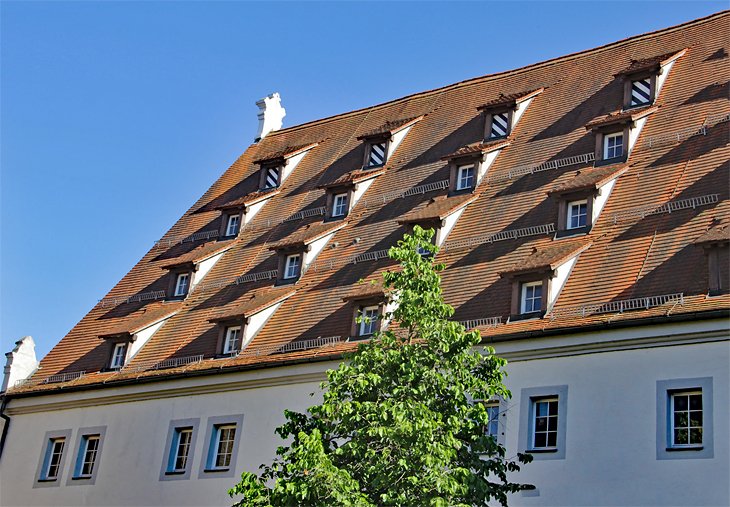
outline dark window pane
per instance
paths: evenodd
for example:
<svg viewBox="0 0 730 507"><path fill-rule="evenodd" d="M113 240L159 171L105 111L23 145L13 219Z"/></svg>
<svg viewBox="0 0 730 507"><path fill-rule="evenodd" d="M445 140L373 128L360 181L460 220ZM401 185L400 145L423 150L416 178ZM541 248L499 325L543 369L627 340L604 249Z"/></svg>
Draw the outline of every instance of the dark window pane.
<svg viewBox="0 0 730 507"><path fill-rule="evenodd" d="M674 407L675 411L680 410L687 410L688 404L687 396L685 395L675 395L674 398Z"/></svg>
<svg viewBox="0 0 730 507"><path fill-rule="evenodd" d="M556 401L553 401L549 402L549 414L552 415L557 416L558 412L558 402ZM541 290L541 285L540 288Z"/></svg>
<svg viewBox="0 0 730 507"><path fill-rule="evenodd" d="M547 403L543 402L541 402L536 405L537 410L537 415L540 416L546 416L548 412L547 409L548 411Z"/></svg>
<svg viewBox="0 0 730 507"><path fill-rule="evenodd" d="M700 411L692 411L694 412L690 412L690 426L695 427L703 426L702 425L702 412Z"/></svg>
<svg viewBox="0 0 730 507"><path fill-rule="evenodd" d="M674 443L680 445L687 444L688 442L688 434L686 429L675 429L674 434Z"/></svg>
<svg viewBox="0 0 730 507"><path fill-rule="evenodd" d="M536 420L535 428L536 426L536 431L546 431L547 429L547 418L543 417L538 417Z"/></svg>
<svg viewBox="0 0 730 507"><path fill-rule="evenodd" d="M551 431L557 431L557 417L550 417L548 420L548 430Z"/></svg>
<svg viewBox="0 0 730 507"><path fill-rule="evenodd" d="M690 430L690 444L701 444L702 442L702 428L694 428Z"/></svg>
<svg viewBox="0 0 730 507"><path fill-rule="evenodd" d="M544 433L540 433L535 435L535 447L537 448L546 447L546 434Z"/></svg>
<svg viewBox="0 0 730 507"><path fill-rule="evenodd" d="M687 412L675 412L674 417L674 424L675 428L680 428L689 426L688 425L688 419Z"/></svg>
<svg viewBox="0 0 730 507"><path fill-rule="evenodd" d="M690 409L693 410L701 410L702 408L702 396L701 394L697 394L695 395L691 395L690 398Z"/></svg>
<svg viewBox="0 0 730 507"><path fill-rule="evenodd" d="M553 432L551 432L547 434L547 446L550 447L555 447L557 446L556 442L557 438L557 433Z"/></svg>

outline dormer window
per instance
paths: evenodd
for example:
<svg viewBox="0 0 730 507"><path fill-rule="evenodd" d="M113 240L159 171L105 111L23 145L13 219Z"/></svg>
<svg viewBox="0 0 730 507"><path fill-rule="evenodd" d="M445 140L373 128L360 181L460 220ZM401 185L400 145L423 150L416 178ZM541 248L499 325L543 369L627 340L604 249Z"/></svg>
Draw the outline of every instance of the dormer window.
<svg viewBox="0 0 730 507"><path fill-rule="evenodd" d="M656 80L651 77L645 77L640 79L631 80L631 85L629 105L631 107L635 107L649 104L653 102L653 82Z"/></svg>
<svg viewBox="0 0 730 507"><path fill-rule="evenodd" d="M357 336L362 338L372 336L377 330L379 311L379 306L365 306L358 309L358 315L360 322L358 326L358 331Z"/></svg>
<svg viewBox="0 0 730 507"><path fill-rule="evenodd" d="M622 78L624 84L623 106L625 110L653 104L674 62L684 54L686 49L678 52L670 53L656 57L632 61L631 65L615 76Z"/></svg>
<svg viewBox="0 0 730 507"><path fill-rule="evenodd" d="M288 176L308 152L319 144L317 143L310 143L305 145L289 147L277 152L269 154L253 162L261 166L260 173L259 190L270 190L280 187Z"/></svg>
<svg viewBox="0 0 730 507"><path fill-rule="evenodd" d="M435 229L431 241L436 246L441 247L467 206L479 198L476 194L467 194L450 197L442 196L431 199L423 206L419 206L399 219L397 223L406 225L409 233L416 224L425 230ZM420 248L419 253L423 255L431 254L426 248Z"/></svg>
<svg viewBox="0 0 730 507"><path fill-rule="evenodd" d="M236 213L234 214L227 215L227 221L226 230L225 236L229 237L238 235L240 226L240 214Z"/></svg>
<svg viewBox="0 0 730 507"><path fill-rule="evenodd" d="M629 169L625 164L618 164L598 167L592 167L580 170L572 174L566 174L559 185L547 194L557 201L558 209L558 238L577 234L583 234L589 232L599 216L613 189L618 178Z"/></svg>
<svg viewBox="0 0 730 507"><path fill-rule="evenodd" d="M230 355L234 354L238 352L240 348L241 338L241 325L237 326L229 326L225 328L225 335L223 347L222 352L225 355Z"/></svg>
<svg viewBox="0 0 730 507"><path fill-rule="evenodd" d="M491 114L491 126L489 138L494 139L506 137L510 134L510 117L511 115L509 111L498 113Z"/></svg>
<svg viewBox="0 0 730 507"><path fill-rule="evenodd" d="M301 266L301 254L294 254L286 256L286 262L285 267L284 274L283 278L288 280L298 278L300 274Z"/></svg>
<svg viewBox="0 0 730 507"><path fill-rule="evenodd" d="M393 309L393 303L388 301L384 291L382 280L366 282L360 282L342 299L350 305L352 320L350 331L350 339L356 340L361 339L367 339L377 332L386 328L388 324L387 317Z"/></svg>
<svg viewBox="0 0 730 507"><path fill-rule="evenodd" d="M191 274L186 272L187 273L181 273L177 275L175 286L174 295L176 297L183 297L187 295L189 288Z"/></svg>
<svg viewBox="0 0 730 507"><path fill-rule="evenodd" d="M717 224L693 242L695 245L703 248L707 264L708 288L708 295L714 296L730 293L730 227L726 221L725 223Z"/></svg>
<svg viewBox="0 0 730 507"><path fill-rule="evenodd" d="M624 152L624 131L603 135L604 143L603 160L617 159L623 156Z"/></svg>
<svg viewBox="0 0 730 507"><path fill-rule="evenodd" d="M116 343L114 346L109 367L111 369L119 369L123 367L126 361L127 350L128 348L128 343L124 342Z"/></svg>
<svg viewBox="0 0 730 507"><path fill-rule="evenodd" d="M383 166L385 164L387 151L388 142L386 141L369 143L367 159L365 166L368 168L374 168Z"/></svg>
<svg viewBox="0 0 730 507"><path fill-rule="evenodd" d="M587 200L579 200L577 201L571 201L567 203L568 208L566 229L576 229L586 227L587 223Z"/></svg>
<svg viewBox="0 0 730 507"><path fill-rule="evenodd" d="M474 185L474 170L475 168L473 164L459 166L457 175L456 190L459 191L463 190L472 189Z"/></svg>
<svg viewBox="0 0 730 507"><path fill-rule="evenodd" d="M332 211L332 217L342 217L347 215L348 211L348 193L335 194L333 198Z"/></svg>
<svg viewBox="0 0 730 507"><path fill-rule="evenodd" d="M531 254L516 264L512 269L500 273L500 277L508 279L512 285L512 299L510 311L510 320L519 320L529 318L539 317L550 311L567 280L580 254L591 246L590 242L574 239L547 244L542 248L534 248Z"/></svg>
<svg viewBox="0 0 730 507"><path fill-rule="evenodd" d="M280 186L281 166L272 166L270 167L263 167L262 170L261 183L260 188L263 190L267 190L276 188Z"/></svg>
<svg viewBox="0 0 730 507"><path fill-rule="evenodd" d="M477 108L478 110L483 112L485 116L484 131L484 142L492 140L505 138L509 136L526 109L534 98L545 89L541 88L533 91L510 94L501 94L495 99Z"/></svg>

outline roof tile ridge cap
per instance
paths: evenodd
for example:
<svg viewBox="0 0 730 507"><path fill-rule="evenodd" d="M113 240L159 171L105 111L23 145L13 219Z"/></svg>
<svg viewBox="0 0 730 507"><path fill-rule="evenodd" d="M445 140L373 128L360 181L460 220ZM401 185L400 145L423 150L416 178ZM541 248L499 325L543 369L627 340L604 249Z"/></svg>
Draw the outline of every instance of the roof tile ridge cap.
<svg viewBox="0 0 730 507"><path fill-rule="evenodd" d="M482 81L487 81L558 63L594 53L598 53L660 34L671 33L692 26L709 22L717 18L730 15L730 10L726 10L668 27L627 37L623 39L592 48L582 50L542 61L529 64L518 68L475 77L439 87L415 93L370 106L314 120L289 127L271 133L266 137L272 137L286 132L290 132L317 124L332 121L369 110L373 110L395 104L401 101L408 100L418 97L426 97L433 94L445 92L457 87L473 84Z"/></svg>

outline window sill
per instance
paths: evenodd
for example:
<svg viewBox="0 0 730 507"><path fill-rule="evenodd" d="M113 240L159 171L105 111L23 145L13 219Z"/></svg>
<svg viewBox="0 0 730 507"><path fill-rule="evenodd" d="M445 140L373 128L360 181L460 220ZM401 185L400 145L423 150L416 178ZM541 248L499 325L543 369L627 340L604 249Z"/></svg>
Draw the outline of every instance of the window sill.
<svg viewBox="0 0 730 507"><path fill-rule="evenodd" d="M56 478L41 478L37 480L37 482L46 483L56 482L58 479L58 477L54 477Z"/></svg>
<svg viewBox="0 0 730 507"><path fill-rule="evenodd" d="M92 476L90 475L85 475L81 476L74 476L73 475L72 480L88 480L92 479Z"/></svg>
<svg viewBox="0 0 730 507"><path fill-rule="evenodd" d="M226 472L230 470L230 467L220 467L218 468L207 468L203 471L207 473Z"/></svg>
<svg viewBox="0 0 730 507"><path fill-rule="evenodd" d="M588 226L584 226L579 228L567 229L559 230L556 234L555 239L560 239L570 237L570 238L581 235L587 235L589 231L590 227Z"/></svg>
<svg viewBox="0 0 730 507"><path fill-rule="evenodd" d="M174 470L172 471L167 471L166 470L165 475L183 475L187 472L184 470Z"/></svg>
<svg viewBox="0 0 730 507"><path fill-rule="evenodd" d="M628 105L623 108L623 112L624 112L644 107L646 107L650 106L654 104L654 100L650 100L650 101L640 104L632 105Z"/></svg>
<svg viewBox="0 0 730 507"><path fill-rule="evenodd" d="M594 163L594 167L598 167L608 165L624 162L626 162L627 158L626 154L621 156L608 159L604 159L596 160Z"/></svg>
<svg viewBox="0 0 730 507"><path fill-rule="evenodd" d="M688 446L684 447L667 447L666 450L668 452L695 451L700 451L704 449L704 446Z"/></svg>
<svg viewBox="0 0 730 507"><path fill-rule="evenodd" d="M533 454L538 453L554 453L558 452L558 448L541 448L537 449L528 449L524 452Z"/></svg>
<svg viewBox="0 0 730 507"><path fill-rule="evenodd" d="M541 319L545 313L542 311L538 312L533 312L520 314L516 314L510 315L509 320L510 322L517 321L529 320L534 319Z"/></svg>

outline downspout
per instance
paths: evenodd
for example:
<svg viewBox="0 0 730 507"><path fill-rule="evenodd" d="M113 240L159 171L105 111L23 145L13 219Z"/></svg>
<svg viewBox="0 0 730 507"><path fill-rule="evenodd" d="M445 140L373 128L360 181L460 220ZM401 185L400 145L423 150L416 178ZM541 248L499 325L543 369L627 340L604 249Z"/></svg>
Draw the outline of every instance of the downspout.
<svg viewBox="0 0 730 507"><path fill-rule="evenodd" d="M5 394L2 398L2 402L0 405L0 417L5 421L3 427L2 433L0 436L0 460L2 457L3 451L9 427L11 422L10 417L5 414L5 410L8 400L7 396Z"/></svg>

